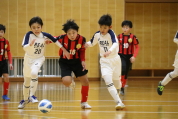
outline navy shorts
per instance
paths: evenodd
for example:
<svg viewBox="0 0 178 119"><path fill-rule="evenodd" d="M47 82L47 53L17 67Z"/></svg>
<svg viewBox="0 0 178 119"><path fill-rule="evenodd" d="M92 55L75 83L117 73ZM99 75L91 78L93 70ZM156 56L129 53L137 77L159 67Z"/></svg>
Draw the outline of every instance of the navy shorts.
<svg viewBox="0 0 178 119"><path fill-rule="evenodd" d="M81 71L83 70L83 68L81 62L81 60L79 59L69 59L71 60L60 58L59 60L59 64L61 71L61 77L67 76L71 76L72 71L75 75L77 77L83 76L87 74L88 72L88 70Z"/></svg>
<svg viewBox="0 0 178 119"><path fill-rule="evenodd" d="M7 73L8 73L8 65L6 60L2 60L4 61L0 61L0 77L2 77L2 74Z"/></svg>

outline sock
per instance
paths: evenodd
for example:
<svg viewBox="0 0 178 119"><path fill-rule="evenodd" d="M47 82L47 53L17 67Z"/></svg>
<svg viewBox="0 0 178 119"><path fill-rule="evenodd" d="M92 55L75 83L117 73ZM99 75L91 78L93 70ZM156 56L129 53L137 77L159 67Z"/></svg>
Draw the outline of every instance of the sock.
<svg viewBox="0 0 178 119"><path fill-rule="evenodd" d="M121 76L122 88L124 88L126 84L126 82L125 75L123 75Z"/></svg>
<svg viewBox="0 0 178 119"><path fill-rule="evenodd" d="M170 77L170 73L168 73L165 78L161 81L161 85L165 86L166 84L167 86L167 82L168 83L173 79Z"/></svg>
<svg viewBox="0 0 178 119"><path fill-rule="evenodd" d="M120 102L121 104L122 102L120 98L114 85L112 84L114 83L112 83L108 85L108 90L110 94L113 98L116 103Z"/></svg>
<svg viewBox="0 0 178 119"><path fill-rule="evenodd" d="M82 86L81 92L82 96L81 102L87 102L88 96L89 86Z"/></svg>
<svg viewBox="0 0 178 119"><path fill-rule="evenodd" d="M7 95L8 93L9 86L9 82L4 82L3 86L4 90L3 91L3 95Z"/></svg>
<svg viewBox="0 0 178 119"><path fill-rule="evenodd" d="M24 100L28 100L29 94L29 90L30 86L27 86L23 85L23 92Z"/></svg>
<svg viewBox="0 0 178 119"><path fill-rule="evenodd" d="M38 81L38 79L32 79L30 83L30 96L33 96L35 93L37 89Z"/></svg>

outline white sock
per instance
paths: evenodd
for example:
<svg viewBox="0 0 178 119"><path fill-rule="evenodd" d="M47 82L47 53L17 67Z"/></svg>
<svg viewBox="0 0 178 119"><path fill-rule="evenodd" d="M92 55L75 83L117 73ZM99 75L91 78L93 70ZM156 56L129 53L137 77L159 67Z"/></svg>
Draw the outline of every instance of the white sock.
<svg viewBox="0 0 178 119"><path fill-rule="evenodd" d="M29 94L29 90L30 86L27 86L23 85L23 92L24 100L28 100Z"/></svg>
<svg viewBox="0 0 178 119"><path fill-rule="evenodd" d="M118 94L116 89L113 84L109 84L108 86L108 90L110 94L113 98L116 103L120 102L121 104L122 102ZM110 87L110 85L111 85L111 86Z"/></svg>
<svg viewBox="0 0 178 119"><path fill-rule="evenodd" d="M173 79L170 77L170 73L168 73L165 78L161 81L161 85L165 86L166 85Z"/></svg>
<svg viewBox="0 0 178 119"><path fill-rule="evenodd" d="M35 93L37 89L38 81L38 79L32 79L30 85L30 96L33 96Z"/></svg>

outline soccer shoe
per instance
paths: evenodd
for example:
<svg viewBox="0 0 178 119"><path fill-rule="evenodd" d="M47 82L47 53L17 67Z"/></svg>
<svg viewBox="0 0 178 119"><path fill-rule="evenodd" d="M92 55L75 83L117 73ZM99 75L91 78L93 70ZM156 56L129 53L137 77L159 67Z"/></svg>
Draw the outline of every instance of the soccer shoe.
<svg viewBox="0 0 178 119"><path fill-rule="evenodd" d="M21 100L19 106L18 104L18 109L23 109L25 106L27 104L31 101L28 100Z"/></svg>
<svg viewBox="0 0 178 119"><path fill-rule="evenodd" d="M158 85L157 92L159 95L162 95L164 88L163 84L162 86L161 84L161 80Z"/></svg>
<svg viewBox="0 0 178 119"><path fill-rule="evenodd" d="M29 97L29 101L33 103L37 103L38 102L37 97L35 97L34 95Z"/></svg>
<svg viewBox="0 0 178 119"><path fill-rule="evenodd" d="M4 95L3 94L2 99L7 101L11 99L6 95Z"/></svg>
<svg viewBox="0 0 178 119"><path fill-rule="evenodd" d="M126 94L124 92L124 88L121 88L120 93L122 95Z"/></svg>
<svg viewBox="0 0 178 119"><path fill-rule="evenodd" d="M72 82L69 87L73 89L75 89L75 83L73 79L72 78Z"/></svg>
<svg viewBox="0 0 178 119"><path fill-rule="evenodd" d="M125 106L123 103L118 103L115 107L116 110L120 110L126 107Z"/></svg>
<svg viewBox="0 0 178 119"><path fill-rule="evenodd" d="M86 102L82 102L81 104L81 108L84 109L91 109L92 107Z"/></svg>

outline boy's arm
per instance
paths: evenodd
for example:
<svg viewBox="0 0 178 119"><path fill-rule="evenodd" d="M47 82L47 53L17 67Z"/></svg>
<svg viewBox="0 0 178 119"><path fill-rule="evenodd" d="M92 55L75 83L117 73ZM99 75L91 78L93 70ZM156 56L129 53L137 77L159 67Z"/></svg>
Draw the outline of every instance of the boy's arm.
<svg viewBox="0 0 178 119"><path fill-rule="evenodd" d="M174 38L173 40L177 45L178 43L178 30L177 33L176 33Z"/></svg>
<svg viewBox="0 0 178 119"><path fill-rule="evenodd" d="M140 48L138 44L136 45L135 46L135 50L133 56L136 58L138 54Z"/></svg>
<svg viewBox="0 0 178 119"><path fill-rule="evenodd" d="M27 51L30 46L29 42L30 38L30 34L33 33L31 31L27 33L24 37L22 42L22 46L25 52L26 51Z"/></svg>
<svg viewBox="0 0 178 119"><path fill-rule="evenodd" d="M93 36L90 41L86 42L85 48L86 47L92 47L98 43L98 40L97 35L99 34L99 30L98 32L96 32Z"/></svg>
<svg viewBox="0 0 178 119"><path fill-rule="evenodd" d="M113 43L110 49L108 50L112 52L114 49L118 48L119 50L118 46L119 48L118 41L118 40L115 34L112 30L109 30L108 34L109 33L110 34L112 42Z"/></svg>
<svg viewBox="0 0 178 119"><path fill-rule="evenodd" d="M12 55L10 51L10 45L8 41L6 39L7 48L6 49L9 63L10 70L13 70L12 59Z"/></svg>

